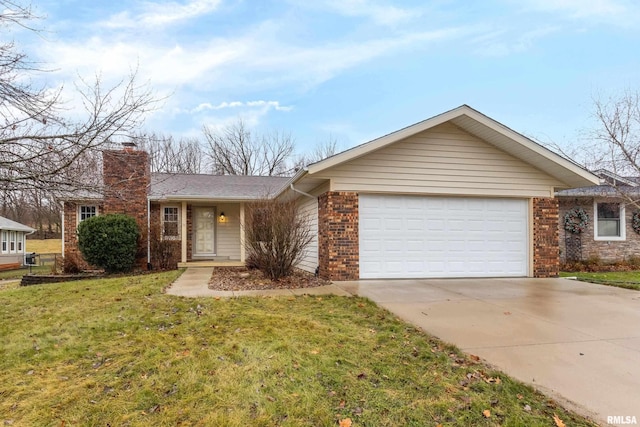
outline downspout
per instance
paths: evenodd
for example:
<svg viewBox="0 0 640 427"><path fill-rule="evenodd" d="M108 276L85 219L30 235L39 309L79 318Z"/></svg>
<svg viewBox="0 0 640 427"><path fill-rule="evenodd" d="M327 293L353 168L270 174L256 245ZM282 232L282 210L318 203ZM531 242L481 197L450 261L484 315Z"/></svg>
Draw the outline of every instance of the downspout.
<svg viewBox="0 0 640 427"><path fill-rule="evenodd" d="M61 247L62 253L61 255L64 259L65 253L65 217L64 202L62 203L61 212L61 226L62 224L61 231L61 240L62 238Z"/></svg>
<svg viewBox="0 0 640 427"><path fill-rule="evenodd" d="M293 183L290 184L290 189L293 191L303 195L310 198L314 199L318 198L317 197L310 194L302 191L295 188Z"/></svg>
<svg viewBox="0 0 640 427"><path fill-rule="evenodd" d="M150 243L150 199L151 198L147 197L147 270L151 270L152 268L151 262Z"/></svg>

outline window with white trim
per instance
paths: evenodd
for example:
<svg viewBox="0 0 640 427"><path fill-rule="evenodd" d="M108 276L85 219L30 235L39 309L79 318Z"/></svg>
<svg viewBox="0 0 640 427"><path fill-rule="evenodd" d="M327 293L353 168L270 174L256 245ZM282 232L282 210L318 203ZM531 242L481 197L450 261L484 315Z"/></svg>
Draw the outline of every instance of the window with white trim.
<svg viewBox="0 0 640 427"><path fill-rule="evenodd" d="M17 251L18 253L22 253L23 251L23 243L24 237L23 233L18 233L17 236Z"/></svg>
<svg viewBox="0 0 640 427"><path fill-rule="evenodd" d="M78 218L79 222L83 221L86 219L96 216L98 211L97 212L97 207L93 205L81 205L78 209Z"/></svg>
<svg viewBox="0 0 640 427"><path fill-rule="evenodd" d="M612 202L595 202L594 210L595 226L594 228L595 232L594 240L626 240L625 225L625 208L622 203Z"/></svg>
<svg viewBox="0 0 640 427"><path fill-rule="evenodd" d="M162 213L162 222L163 238L170 240L176 240L180 238L180 229L179 208L174 206L164 206Z"/></svg>
<svg viewBox="0 0 640 427"><path fill-rule="evenodd" d="M8 251L8 232L6 231L2 231L2 235L1 252L3 253L7 253Z"/></svg>
<svg viewBox="0 0 640 427"><path fill-rule="evenodd" d="M11 253L15 253L16 251L16 233L15 231L11 231L10 234L10 243L9 252Z"/></svg>

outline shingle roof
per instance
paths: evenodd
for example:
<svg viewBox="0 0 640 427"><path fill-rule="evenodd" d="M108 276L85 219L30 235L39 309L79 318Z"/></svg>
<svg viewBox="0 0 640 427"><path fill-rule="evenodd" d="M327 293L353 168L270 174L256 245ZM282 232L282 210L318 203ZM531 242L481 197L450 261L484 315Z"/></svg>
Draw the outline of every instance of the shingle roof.
<svg viewBox="0 0 640 427"><path fill-rule="evenodd" d="M0 216L0 229L3 230L18 231L31 232L36 231L32 228L14 221L4 217Z"/></svg>
<svg viewBox="0 0 640 427"><path fill-rule="evenodd" d="M178 174L152 173L151 178L151 187L149 195L152 200L167 199L198 199L243 200L254 200L276 194L291 178L285 177L258 176L218 175L192 174Z"/></svg>
<svg viewBox="0 0 640 427"><path fill-rule="evenodd" d="M640 196L640 188L638 187L622 186L614 187L606 185L600 185L598 186L593 186L570 189L559 191L556 193L556 197L621 197L622 195L635 196Z"/></svg>

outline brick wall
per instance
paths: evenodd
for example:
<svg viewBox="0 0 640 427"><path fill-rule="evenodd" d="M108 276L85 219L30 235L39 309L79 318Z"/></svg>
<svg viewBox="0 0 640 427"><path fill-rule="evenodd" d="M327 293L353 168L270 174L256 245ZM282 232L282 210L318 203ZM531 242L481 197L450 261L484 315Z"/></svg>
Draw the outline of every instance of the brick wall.
<svg viewBox="0 0 640 427"><path fill-rule="evenodd" d="M150 166L147 152L126 149L124 150L103 150L103 169L104 197L98 208L99 214L120 213L132 216L138 224L141 234L138 244L138 251L136 257L136 263L139 268L145 269L147 264L147 193L150 182ZM97 203L85 203L65 202L64 206L65 220L65 257L76 258L82 260L78 250L76 234L78 205L93 205ZM86 264L82 264L80 268L87 268Z"/></svg>
<svg viewBox="0 0 640 427"><path fill-rule="evenodd" d="M359 225L358 208L358 194L351 192L328 192L321 195L318 200L319 264L319 273L322 278L338 281L345 280L359 280L359 240L358 229Z"/></svg>
<svg viewBox="0 0 640 427"><path fill-rule="evenodd" d="M632 206L627 206L625 210L625 225L626 239L623 241L618 241L594 240L595 231L594 226L595 215L594 208L594 198L590 197L568 197L560 199L559 206L559 233L561 254L560 256L562 262L566 261L566 254L567 250L566 243L567 238L575 237L564 229L564 215L569 211L579 207L583 208L588 214L590 219L586 230L580 234L581 252L581 259L586 260L590 258L598 258L603 261L608 262L622 261L627 258L640 255L640 236L632 229L632 217L633 213L636 209ZM603 202L609 201L612 202L621 202L619 199L597 199Z"/></svg>
<svg viewBox="0 0 640 427"><path fill-rule="evenodd" d="M79 206L96 206L99 214L103 212L103 205L95 202L88 201L86 202L73 202L67 201L63 203L64 217L64 233L63 237L64 241L64 255L65 261L74 264L80 269L86 270L95 268L85 262L78 248L77 233L76 233L78 221L78 212Z"/></svg>
<svg viewBox="0 0 640 427"><path fill-rule="evenodd" d="M104 207L103 214L114 213L121 213L135 218L141 233L138 245L138 250L135 263L141 268L146 268L147 260L147 194L150 183L150 165L147 152L128 149L123 150L103 150Z"/></svg>
<svg viewBox="0 0 640 427"><path fill-rule="evenodd" d="M553 198L533 198L533 275L540 278L551 277L557 277L559 272L558 216L558 200Z"/></svg>

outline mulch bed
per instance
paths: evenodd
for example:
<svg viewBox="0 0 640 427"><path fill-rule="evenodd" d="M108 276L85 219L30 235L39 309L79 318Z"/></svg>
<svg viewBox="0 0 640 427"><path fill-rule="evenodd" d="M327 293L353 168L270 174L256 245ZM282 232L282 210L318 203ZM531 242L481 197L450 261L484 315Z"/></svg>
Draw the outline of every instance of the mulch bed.
<svg viewBox="0 0 640 427"><path fill-rule="evenodd" d="M296 289L322 286L330 284L330 282L316 277L312 274L298 270L295 270L294 274L275 282L265 277L261 271L253 269L249 270L245 267L215 267L208 285L210 289L222 291L235 291L252 290L275 289Z"/></svg>

